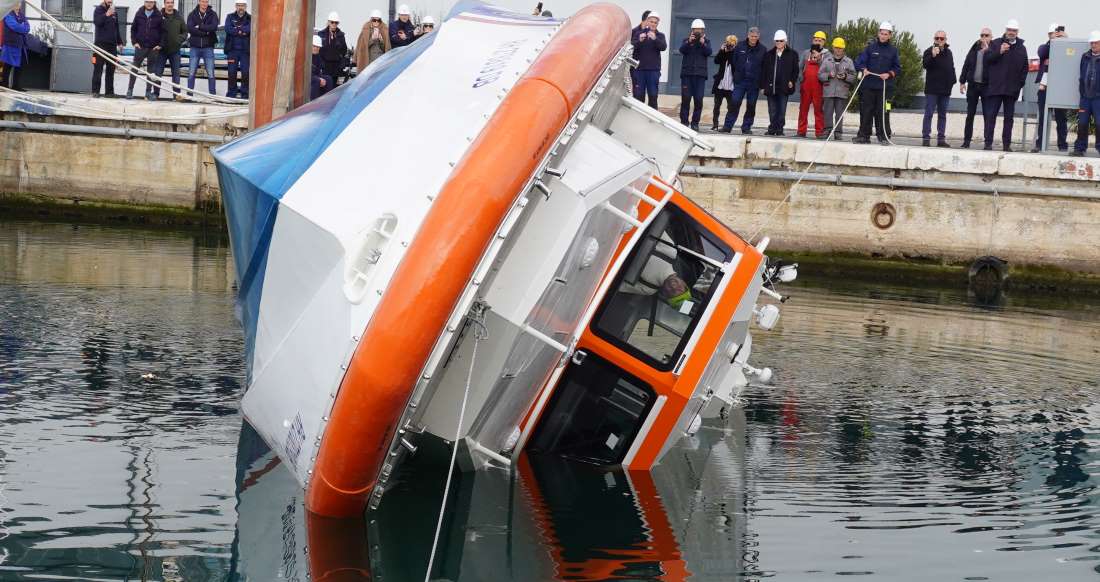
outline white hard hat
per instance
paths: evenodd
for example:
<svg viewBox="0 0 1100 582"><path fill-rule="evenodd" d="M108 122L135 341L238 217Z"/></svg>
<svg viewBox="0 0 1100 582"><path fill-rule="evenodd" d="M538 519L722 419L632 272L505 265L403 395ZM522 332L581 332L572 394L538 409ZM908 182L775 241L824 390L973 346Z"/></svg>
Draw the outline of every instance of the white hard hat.
<svg viewBox="0 0 1100 582"><path fill-rule="evenodd" d="M323 45L321 37L317 36L318 35L313 35L313 39L312 44L313 47L321 48Z"/></svg>
<svg viewBox="0 0 1100 582"><path fill-rule="evenodd" d="M1056 30L1060 25L1057 23L1051 23L1048 28L1048 33L1052 33L1056 32Z"/></svg>
<svg viewBox="0 0 1100 582"><path fill-rule="evenodd" d="M340 18L337 12L334 11L329 13L327 20L333 22L340 22Z"/></svg>
<svg viewBox="0 0 1100 582"><path fill-rule="evenodd" d="M661 15L656 11L652 11L647 15L647 19L650 18L656 18L660 19Z"/></svg>
<svg viewBox="0 0 1100 582"><path fill-rule="evenodd" d="M434 18L431 16L426 16L422 19L421 24L430 24L434 26L435 24Z"/></svg>
<svg viewBox="0 0 1100 582"><path fill-rule="evenodd" d="M1089 37L1088 42L1100 42L1100 30L1095 30L1091 32Z"/></svg>
<svg viewBox="0 0 1100 582"><path fill-rule="evenodd" d="M380 19L382 18L382 14L380 10L375 9L371 11L370 16L371 19L377 18Z"/></svg>
<svg viewBox="0 0 1100 582"><path fill-rule="evenodd" d="M703 20L701 19L695 19L691 24L691 28L694 29L701 29L705 28L705 24Z"/></svg>
<svg viewBox="0 0 1100 582"><path fill-rule="evenodd" d="M236 0L235 4L238 5L245 5L246 10L248 7L248 1L246 0Z"/></svg>
<svg viewBox="0 0 1100 582"><path fill-rule="evenodd" d="M773 41L787 41L788 39L787 35L785 31L780 29L775 32L773 39Z"/></svg>
<svg viewBox="0 0 1100 582"><path fill-rule="evenodd" d="M400 5L397 11L398 16L399 15L411 15L410 9L409 9L408 5L404 4L403 4L401 5Z"/></svg>
<svg viewBox="0 0 1100 582"><path fill-rule="evenodd" d="M885 30L890 32L894 32L894 27L891 22L885 21L880 24L879 29L880 30Z"/></svg>
<svg viewBox="0 0 1100 582"><path fill-rule="evenodd" d="M1005 26L1006 29L1019 30L1020 27L1019 22L1015 19L1010 19Z"/></svg>

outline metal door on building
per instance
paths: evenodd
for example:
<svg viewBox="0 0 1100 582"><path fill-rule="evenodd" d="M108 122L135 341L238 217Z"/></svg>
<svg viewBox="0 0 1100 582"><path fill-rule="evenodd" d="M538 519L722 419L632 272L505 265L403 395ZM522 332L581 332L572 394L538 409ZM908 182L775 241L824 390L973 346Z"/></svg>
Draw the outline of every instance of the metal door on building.
<svg viewBox="0 0 1100 582"><path fill-rule="evenodd" d="M681 56L678 49L682 42L689 35L691 22L698 17L706 22L707 36L715 52L721 46L726 35L735 34L744 43L749 26L758 26L761 31L761 42L768 48L773 46L772 38L776 30L783 29L788 33L791 48L800 51L808 47L813 33L818 29L831 33L835 27L838 0L672 0L672 22L669 40L669 71L667 92L678 93ZM712 75L717 69L711 60L710 71Z"/></svg>

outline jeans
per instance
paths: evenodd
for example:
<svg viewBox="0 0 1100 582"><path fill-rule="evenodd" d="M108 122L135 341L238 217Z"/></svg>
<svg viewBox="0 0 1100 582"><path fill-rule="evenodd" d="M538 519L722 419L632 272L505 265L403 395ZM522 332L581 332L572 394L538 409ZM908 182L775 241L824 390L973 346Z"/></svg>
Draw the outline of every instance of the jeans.
<svg viewBox="0 0 1100 582"><path fill-rule="evenodd" d="M1075 145L1075 150L1079 152L1086 152L1088 144L1089 125L1090 117L1096 122L1097 126L1094 145L1099 152L1100 150L1100 97L1094 98L1082 98L1078 115L1078 133Z"/></svg>
<svg viewBox="0 0 1100 582"><path fill-rule="evenodd" d="M825 121L825 134L833 133L837 137L843 136L843 122L842 117L847 106L848 98L840 97L826 97L823 106Z"/></svg>
<svg viewBox="0 0 1100 582"><path fill-rule="evenodd" d="M235 97L248 98L249 86L250 55L248 51L235 51L227 52L228 66L228 82L227 97ZM240 74L240 88L238 88L238 70Z"/></svg>
<svg viewBox="0 0 1100 582"><path fill-rule="evenodd" d="M785 125L787 104L788 106L789 95L783 94L779 95L766 95L767 99L769 115L769 124L768 131L778 135L782 135Z"/></svg>
<svg viewBox="0 0 1100 582"><path fill-rule="evenodd" d="M166 53L162 50L157 60L155 67L155 71L158 76L163 76L165 66L170 64L173 84L179 85L180 81L181 59L181 55L179 51L172 53ZM153 90L153 94L159 99L161 86L158 82ZM171 89L168 93L173 93L177 89Z"/></svg>
<svg viewBox="0 0 1100 582"><path fill-rule="evenodd" d="M635 99L644 102L648 101L649 106L654 109L658 109L658 95L660 74L660 70L634 70L634 76L633 95Z"/></svg>
<svg viewBox="0 0 1100 582"><path fill-rule="evenodd" d="M937 137L938 141L944 141L947 121L947 112L950 96L948 95L931 95L925 94L925 108L923 120L922 137L925 140L929 140L931 135L931 126L933 114L938 110L937 123Z"/></svg>
<svg viewBox="0 0 1100 582"><path fill-rule="evenodd" d="M992 96L988 95L984 102L985 144L988 147L992 145L997 117L1002 107L1004 108L1004 118L1002 134L1002 143L1003 147L1009 147L1011 143L1014 120L1014 112L1017 96L1007 95L996 95Z"/></svg>
<svg viewBox="0 0 1100 582"><path fill-rule="evenodd" d="M97 54L93 54L93 70L92 91L93 95L99 94L101 85L102 84L104 88L104 94L111 95L115 95L114 86L114 79L116 66ZM95 43L95 46L112 55L117 56L117 46L111 43Z"/></svg>
<svg viewBox="0 0 1100 582"><path fill-rule="evenodd" d="M1068 118L1066 110L1062 109L1054 109L1053 116L1056 124L1057 146L1060 150L1064 150L1068 149ZM1046 98L1046 91L1038 91L1038 103L1039 117L1035 147L1040 149L1044 136L1044 126Z"/></svg>
<svg viewBox="0 0 1100 582"><path fill-rule="evenodd" d="M860 126L857 136L861 138L869 138L873 123L879 141L886 141L885 113L883 104L884 94L883 89L860 89Z"/></svg>
<svg viewBox="0 0 1100 582"><path fill-rule="evenodd" d="M197 69L200 61L204 63L208 80L208 93L215 95L216 91L214 69L214 50L212 47L202 48L194 48L190 48L189 65L188 89L194 89Z"/></svg>
<svg viewBox="0 0 1100 582"><path fill-rule="evenodd" d="M976 82L972 82L967 85L967 112L964 130L964 143L968 145L972 141L974 120L978 107L979 100L981 101L983 114L983 125L984 123L984 111L986 103L986 84Z"/></svg>
<svg viewBox="0 0 1100 582"><path fill-rule="evenodd" d="M690 126L698 126L701 116L704 94L707 77L703 76L687 76L681 78L681 97L680 120L683 125L689 125L689 112L690 114Z"/></svg>
<svg viewBox="0 0 1100 582"><path fill-rule="evenodd" d="M155 66L159 59L159 50L144 47L135 49L132 66L139 69L144 62L149 73L155 73ZM132 96L137 79L135 75L130 75L127 96ZM146 96L152 93L152 83L146 80Z"/></svg>
<svg viewBox="0 0 1100 582"><path fill-rule="evenodd" d="M756 106L760 92L755 82L748 83L736 84L733 89L731 99L732 103L728 110L724 123L724 128L731 131L735 124L743 101L746 101L746 108L741 127L743 133L751 131L755 117Z"/></svg>
<svg viewBox="0 0 1100 582"><path fill-rule="evenodd" d="M721 118L721 106L724 100L726 103L727 112L732 109L732 90L715 89L714 96L714 103L712 115L712 126L717 127Z"/></svg>

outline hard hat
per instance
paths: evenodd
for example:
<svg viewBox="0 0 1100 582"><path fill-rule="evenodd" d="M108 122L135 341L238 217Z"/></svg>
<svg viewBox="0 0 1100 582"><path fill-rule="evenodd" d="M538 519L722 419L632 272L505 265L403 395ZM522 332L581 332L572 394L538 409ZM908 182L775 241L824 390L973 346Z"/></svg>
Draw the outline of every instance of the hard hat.
<svg viewBox="0 0 1100 582"><path fill-rule="evenodd" d="M1016 19L1010 19L1005 26L1006 29L1019 30L1020 26Z"/></svg>
<svg viewBox="0 0 1100 582"><path fill-rule="evenodd" d="M818 30L820 31L815 32L813 36L813 38L817 39L821 39L823 40L827 39L827 34L823 31Z"/></svg>
<svg viewBox="0 0 1100 582"><path fill-rule="evenodd" d="M248 4L247 0L236 0L235 4L238 5L245 5L246 10L248 8Z"/></svg>
<svg viewBox="0 0 1100 582"><path fill-rule="evenodd" d="M397 13L399 15L411 15L410 9L409 9L408 5L403 4L399 6Z"/></svg>
<svg viewBox="0 0 1100 582"><path fill-rule="evenodd" d="M691 24L691 28L694 29L703 29L705 28L705 24L703 20L701 19L695 19Z"/></svg>
<svg viewBox="0 0 1100 582"><path fill-rule="evenodd" d="M846 49L846 43L844 39L840 37L835 37L832 43L832 47L835 48Z"/></svg>
<svg viewBox="0 0 1100 582"><path fill-rule="evenodd" d="M894 32L894 27L889 21L885 21L880 24L879 29L880 30L885 30L890 32Z"/></svg>
<svg viewBox="0 0 1100 582"><path fill-rule="evenodd" d="M774 41L787 41L788 39L786 32L783 30L777 30L773 38Z"/></svg>
<svg viewBox="0 0 1100 582"><path fill-rule="evenodd" d="M314 35L313 37L312 46L314 47L321 48L323 45L321 37Z"/></svg>
<svg viewBox="0 0 1100 582"><path fill-rule="evenodd" d="M1053 33L1057 31L1057 29L1060 25L1057 23L1051 23L1048 28L1048 33Z"/></svg>
<svg viewBox="0 0 1100 582"><path fill-rule="evenodd" d="M647 19L650 18L655 18L659 19L661 18L660 14L656 11L650 11L650 12L647 17Z"/></svg>
<svg viewBox="0 0 1100 582"><path fill-rule="evenodd" d="M371 11L370 16L371 19L376 19L374 18L380 19L382 18L382 14L380 10L376 9Z"/></svg>
<svg viewBox="0 0 1100 582"><path fill-rule="evenodd" d="M1088 41L1089 43L1096 42L1100 42L1100 30L1093 30L1090 34Z"/></svg>
<svg viewBox="0 0 1100 582"><path fill-rule="evenodd" d="M435 25L434 17L430 16L425 16L421 21L422 26L423 25L429 24L433 26Z"/></svg>
<svg viewBox="0 0 1100 582"><path fill-rule="evenodd" d="M340 18L337 12L334 11L329 13L327 20L333 22L340 22Z"/></svg>

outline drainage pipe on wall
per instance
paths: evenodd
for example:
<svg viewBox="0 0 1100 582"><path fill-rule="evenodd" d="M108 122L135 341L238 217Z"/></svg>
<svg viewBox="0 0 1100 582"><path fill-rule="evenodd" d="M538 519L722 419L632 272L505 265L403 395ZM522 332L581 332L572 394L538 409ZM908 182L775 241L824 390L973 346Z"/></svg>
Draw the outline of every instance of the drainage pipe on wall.
<svg viewBox="0 0 1100 582"><path fill-rule="evenodd" d="M221 144L234 139L229 136L221 136L205 134L126 128L91 126L22 121L0 120L0 129L22 130L26 131L119 137L130 138L139 138L198 143Z"/></svg>
<svg viewBox="0 0 1100 582"><path fill-rule="evenodd" d="M972 183L903 179L891 177L859 176L841 174L809 173L804 176L800 172L756 169L728 168L697 166L684 166L679 174L684 175L788 181L795 182L801 178L803 182L827 183L839 186L872 186L893 189L918 189L984 193L994 195L1028 195L1095 200L1100 200L1100 191L1076 191L1068 189L1027 186L978 184Z"/></svg>

